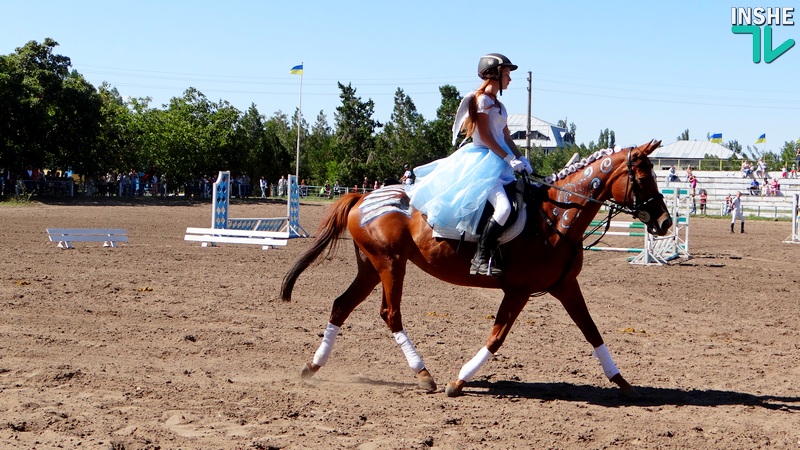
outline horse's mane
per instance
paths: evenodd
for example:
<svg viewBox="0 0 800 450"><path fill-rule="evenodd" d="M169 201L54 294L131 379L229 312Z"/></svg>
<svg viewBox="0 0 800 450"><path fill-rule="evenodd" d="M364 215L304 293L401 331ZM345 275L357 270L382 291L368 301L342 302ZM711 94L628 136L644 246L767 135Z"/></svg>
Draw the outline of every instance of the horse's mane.
<svg viewBox="0 0 800 450"><path fill-rule="evenodd" d="M589 155L578 161L565 167L559 172L546 177L544 180L546 184L552 184L559 180L563 180L568 176L582 169L596 161L606 156L610 156L622 150L621 146L614 149L610 148L599 150L590 155Z"/></svg>

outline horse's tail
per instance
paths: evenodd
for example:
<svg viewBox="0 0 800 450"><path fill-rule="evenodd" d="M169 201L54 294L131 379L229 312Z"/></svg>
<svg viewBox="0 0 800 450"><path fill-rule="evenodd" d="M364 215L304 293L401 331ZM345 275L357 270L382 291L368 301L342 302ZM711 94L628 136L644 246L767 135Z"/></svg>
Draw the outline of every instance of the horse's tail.
<svg viewBox="0 0 800 450"><path fill-rule="evenodd" d="M351 193L343 196L326 212L318 229L314 243L294 264L284 278L281 290L281 298L285 301L290 301L293 288L298 277L306 269L327 249L329 255L335 252L338 242L338 238L346 231L348 214L353 207L364 195Z"/></svg>

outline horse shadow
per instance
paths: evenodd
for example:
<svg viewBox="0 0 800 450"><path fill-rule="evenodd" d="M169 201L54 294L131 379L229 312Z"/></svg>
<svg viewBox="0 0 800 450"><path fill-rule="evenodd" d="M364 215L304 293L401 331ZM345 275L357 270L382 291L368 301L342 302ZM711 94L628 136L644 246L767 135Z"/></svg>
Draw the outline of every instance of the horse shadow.
<svg viewBox="0 0 800 450"><path fill-rule="evenodd" d="M706 406L710 407L736 405L759 407L771 410L800 411L800 397L758 395L741 392L711 389L686 389L639 386L634 387L640 397L636 399L622 398L617 387L602 387L561 382L557 383L543 383L502 380L498 381L475 380L464 390L464 395L487 395L502 398L523 398L547 401L559 400L574 402L583 402L607 407L628 406L632 405L641 406Z"/></svg>

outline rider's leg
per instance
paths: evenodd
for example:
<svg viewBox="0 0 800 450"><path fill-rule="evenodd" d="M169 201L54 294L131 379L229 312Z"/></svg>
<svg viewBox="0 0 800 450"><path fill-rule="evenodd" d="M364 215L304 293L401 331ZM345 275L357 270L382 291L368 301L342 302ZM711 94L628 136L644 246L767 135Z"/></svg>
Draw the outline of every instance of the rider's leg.
<svg viewBox="0 0 800 450"><path fill-rule="evenodd" d="M498 182L493 187L489 194L488 200L494 206L494 212L492 216L488 221L479 239L477 249L471 263L470 274L486 275L491 276L498 276L502 275L502 271L497 267L496 262L492 256L496 250L498 245L498 240L505 224L511 212L511 205L503 187L502 183Z"/></svg>

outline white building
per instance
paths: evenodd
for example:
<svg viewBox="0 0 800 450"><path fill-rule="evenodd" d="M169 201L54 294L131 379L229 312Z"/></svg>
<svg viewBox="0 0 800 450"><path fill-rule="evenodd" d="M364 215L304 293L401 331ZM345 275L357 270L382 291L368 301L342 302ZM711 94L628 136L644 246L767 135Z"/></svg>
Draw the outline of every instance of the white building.
<svg viewBox="0 0 800 450"><path fill-rule="evenodd" d="M734 155L732 151L720 144L708 141L686 140L681 140L671 144L663 146L654 151L649 157L657 168L673 166L684 167L690 165L697 168L700 160L704 159L706 155L723 159L727 159Z"/></svg>
<svg viewBox="0 0 800 450"><path fill-rule="evenodd" d="M542 147L546 153L557 148L562 148L570 146L574 144L574 137L569 134L568 130L557 126L534 117L531 117L531 147ZM527 114L509 114L507 124L512 137L515 143L519 148L524 149L526 145Z"/></svg>

